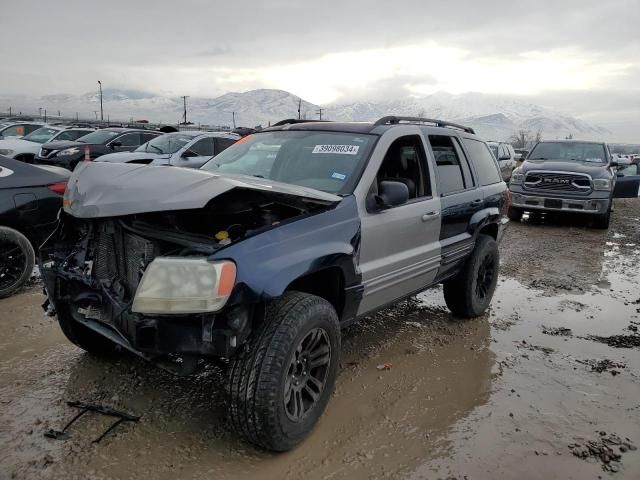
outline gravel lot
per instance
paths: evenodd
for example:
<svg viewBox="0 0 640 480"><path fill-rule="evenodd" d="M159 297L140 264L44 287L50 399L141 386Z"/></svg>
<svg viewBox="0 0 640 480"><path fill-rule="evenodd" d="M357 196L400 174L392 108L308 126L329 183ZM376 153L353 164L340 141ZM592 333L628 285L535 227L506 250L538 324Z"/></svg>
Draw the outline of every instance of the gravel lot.
<svg viewBox="0 0 640 480"><path fill-rule="evenodd" d="M93 358L65 341L54 320L42 315L40 287L34 286L9 299L0 300L0 478L131 479L298 479L376 478L537 479L640 478L640 356L640 202L617 201L610 231L591 230L581 219L527 219L511 225L501 247L502 276L489 314L473 321L454 320L445 308L440 290L432 290L363 321L344 332L342 367L336 392L316 430L302 446L287 454L273 455L244 444L231 432L225 414L221 372L212 367L197 377L178 379L127 354L109 362ZM65 404L69 400L95 402L143 416L138 424L123 424L98 444L92 443L111 422L94 414L82 418L71 430L71 438L65 441L44 438L47 428L61 428L76 412ZM378 364L392 364L389 370L377 370Z"/></svg>

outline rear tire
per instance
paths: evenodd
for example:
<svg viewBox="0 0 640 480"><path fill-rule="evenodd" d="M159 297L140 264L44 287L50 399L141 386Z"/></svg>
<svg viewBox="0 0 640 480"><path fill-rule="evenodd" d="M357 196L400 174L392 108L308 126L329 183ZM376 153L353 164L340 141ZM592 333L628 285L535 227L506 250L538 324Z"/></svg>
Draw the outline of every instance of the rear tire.
<svg viewBox="0 0 640 480"><path fill-rule="evenodd" d="M0 298L6 298L14 293L30 279L35 262L35 252L29 240L20 232L8 227L0 226Z"/></svg>
<svg viewBox="0 0 640 480"><path fill-rule="evenodd" d="M287 293L267 306L264 322L257 329L251 338L232 359L228 374L228 386L230 416L234 429L248 441L266 449L280 452L289 450L301 442L310 432L323 412L334 390L340 354L340 327L335 309L324 299L310 294L292 291Z"/></svg>
<svg viewBox="0 0 640 480"><path fill-rule="evenodd" d="M515 221L520 221L523 215L523 210L515 207L509 207L508 210L507 215L510 220Z"/></svg>
<svg viewBox="0 0 640 480"><path fill-rule="evenodd" d="M499 255L497 243L491 236L480 234L477 239L475 247L471 255L467 260L459 273L452 279L444 283L444 297L447 306L456 317L465 318L473 318L482 315L489 306L497 284L499 269Z"/></svg>
<svg viewBox="0 0 640 480"><path fill-rule="evenodd" d="M108 356L116 353L116 344L110 340L78 322L72 316L67 305L57 309L57 318L63 333L69 341L91 354L98 356Z"/></svg>

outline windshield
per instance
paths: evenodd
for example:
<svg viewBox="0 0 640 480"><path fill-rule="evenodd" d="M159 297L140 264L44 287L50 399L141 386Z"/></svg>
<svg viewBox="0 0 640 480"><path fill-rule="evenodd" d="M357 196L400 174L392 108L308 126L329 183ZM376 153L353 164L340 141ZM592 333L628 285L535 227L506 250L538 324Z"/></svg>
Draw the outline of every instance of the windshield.
<svg viewBox="0 0 640 480"><path fill-rule="evenodd" d="M122 132L117 131L105 130L98 130L77 139L78 142L90 144L106 144L108 141L121 134Z"/></svg>
<svg viewBox="0 0 640 480"><path fill-rule="evenodd" d="M44 143L48 141L56 134L61 130L47 127L43 127L38 129L23 137L23 139L29 141L39 143Z"/></svg>
<svg viewBox="0 0 640 480"><path fill-rule="evenodd" d="M339 193L350 193L373 145L375 137L370 135L317 131L277 131L251 135L240 140L205 164L202 169L212 171L253 176L315 189L334 194Z"/></svg>
<svg viewBox="0 0 640 480"><path fill-rule="evenodd" d="M543 142L537 144L527 157L527 160L538 160L571 161L578 161L607 164L608 163L603 144L571 142Z"/></svg>
<svg viewBox="0 0 640 480"><path fill-rule="evenodd" d="M136 152L145 152L161 154L173 154L185 146L185 145L193 140L194 136L177 133L173 134L168 134L159 136L142 145L136 149Z"/></svg>

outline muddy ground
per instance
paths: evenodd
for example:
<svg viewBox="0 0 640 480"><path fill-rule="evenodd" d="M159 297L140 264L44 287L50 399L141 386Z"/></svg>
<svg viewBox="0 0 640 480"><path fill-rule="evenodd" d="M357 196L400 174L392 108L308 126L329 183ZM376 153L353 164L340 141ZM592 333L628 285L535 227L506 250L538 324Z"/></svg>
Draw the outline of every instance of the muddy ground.
<svg viewBox="0 0 640 480"><path fill-rule="evenodd" d="M610 231L591 230L580 220L528 219L511 225L501 247L502 276L489 314L473 321L454 320L444 307L440 290L433 290L361 322L344 332L342 367L335 395L319 424L307 441L292 452L274 456L237 440L225 415L221 373L214 367L195 378L177 379L126 354L112 363L90 357L66 341L53 320L43 315L40 306L43 299L37 285L0 303L0 478L131 479L298 479L378 478L537 479L640 478L640 358L638 329L640 325L640 202L617 202ZM143 416L138 424L123 424L98 444L93 443L110 421L93 415L80 420L66 441L44 438L47 428L59 428L76 413L65 404L69 399L100 403ZM377 365L391 363L391 369L379 371Z"/></svg>

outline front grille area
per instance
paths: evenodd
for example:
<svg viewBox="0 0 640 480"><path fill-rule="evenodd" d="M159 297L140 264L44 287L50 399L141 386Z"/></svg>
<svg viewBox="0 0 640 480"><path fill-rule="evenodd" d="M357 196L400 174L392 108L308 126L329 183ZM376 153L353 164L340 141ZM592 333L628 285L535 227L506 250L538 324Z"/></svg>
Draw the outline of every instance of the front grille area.
<svg viewBox="0 0 640 480"><path fill-rule="evenodd" d="M96 280L104 282L113 287L123 287L128 298L132 298L138 286L139 282L146 267L158 253L157 245L153 242L144 238L125 231L113 222L106 222L98 226L93 245L94 276Z"/></svg>
<svg viewBox="0 0 640 480"><path fill-rule="evenodd" d="M588 175L577 173L547 172L541 171L531 171L527 173L524 184L524 187L530 190L567 192L582 193L590 193L592 189L591 179Z"/></svg>

